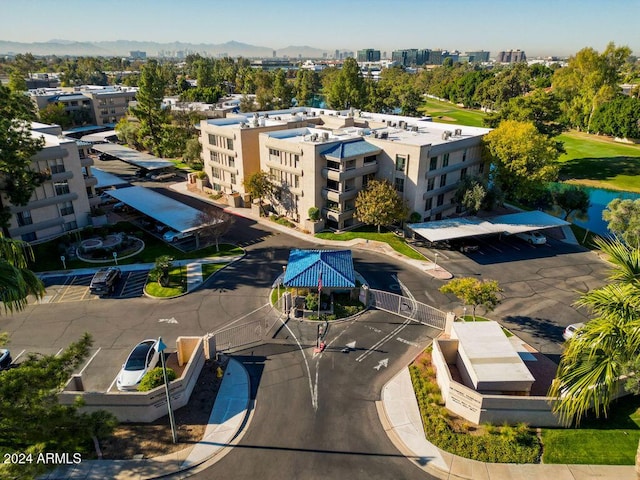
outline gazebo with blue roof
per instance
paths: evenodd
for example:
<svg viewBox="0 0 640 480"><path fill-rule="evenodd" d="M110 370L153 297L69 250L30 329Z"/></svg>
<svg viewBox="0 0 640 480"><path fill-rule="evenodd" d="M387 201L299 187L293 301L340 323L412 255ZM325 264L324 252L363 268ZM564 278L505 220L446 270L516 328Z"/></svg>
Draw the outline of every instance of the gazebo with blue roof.
<svg viewBox="0 0 640 480"><path fill-rule="evenodd" d="M320 278L322 289L346 289L355 288L355 272L353 264L352 254L351 250L309 250L293 249L290 253L288 264L286 268L283 283L284 287L303 288L318 288Z"/></svg>

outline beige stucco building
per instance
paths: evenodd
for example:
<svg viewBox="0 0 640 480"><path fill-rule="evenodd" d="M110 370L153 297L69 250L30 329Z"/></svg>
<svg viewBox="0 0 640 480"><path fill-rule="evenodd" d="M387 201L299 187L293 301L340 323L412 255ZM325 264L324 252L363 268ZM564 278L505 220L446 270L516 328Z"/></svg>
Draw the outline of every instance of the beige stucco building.
<svg viewBox="0 0 640 480"><path fill-rule="evenodd" d="M355 111L335 111L304 107L287 110L233 115L224 119L204 120L200 124L205 170L213 191L244 194L243 180L258 170L266 171L280 188L271 200L272 209L302 226L310 206L319 208L328 227L338 229L351 228L359 223L354 217L356 196L372 178L388 179L407 203L411 212L416 212L426 221L440 219L456 212L453 196L460 179L467 175L483 173L484 165L481 159L481 138L490 130L482 128L441 124L415 118Z"/></svg>
<svg viewBox="0 0 640 480"><path fill-rule="evenodd" d="M32 123L32 135L42 137L45 142L44 148L32 158L32 170L49 173L50 178L35 190L28 204L23 206L11 205L7 197L2 193L2 205L9 205L12 216L10 220L8 231L10 237L31 242L48 239L90 224L90 208L99 204L100 200L95 194L96 179L91 172L93 161L88 155L90 145L61 136L61 130L59 126Z"/></svg>

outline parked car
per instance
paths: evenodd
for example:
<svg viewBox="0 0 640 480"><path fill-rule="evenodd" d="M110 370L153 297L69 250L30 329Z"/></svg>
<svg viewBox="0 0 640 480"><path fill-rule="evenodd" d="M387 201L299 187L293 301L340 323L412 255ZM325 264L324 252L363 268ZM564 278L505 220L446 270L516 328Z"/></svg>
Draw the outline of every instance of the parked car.
<svg viewBox="0 0 640 480"><path fill-rule="evenodd" d="M127 358L118 375L116 381L117 388L121 391L126 391L137 390L142 379L147 372L155 367L159 360L158 343L158 339L147 339L136 345Z"/></svg>
<svg viewBox="0 0 640 480"><path fill-rule="evenodd" d="M585 326L585 323L581 322L573 324L567 326L564 331L562 337L563 335L564 340L568 340L578 334L580 329Z"/></svg>
<svg viewBox="0 0 640 480"><path fill-rule="evenodd" d="M191 232L178 232L173 230L169 230L163 234L163 239L167 242L171 242L171 243L179 241L192 236L194 234Z"/></svg>
<svg viewBox="0 0 640 480"><path fill-rule="evenodd" d="M145 168L141 168L137 170L135 174L136 177L146 177L148 174L149 176L149 170Z"/></svg>
<svg viewBox="0 0 640 480"><path fill-rule="evenodd" d="M122 202L118 202L113 205L113 211L116 212L125 212L129 211L129 207L130 208L126 203Z"/></svg>
<svg viewBox="0 0 640 480"><path fill-rule="evenodd" d="M541 245L546 243L547 241L546 237L538 231L533 231L529 232L524 232L515 234L515 236L531 244Z"/></svg>
<svg viewBox="0 0 640 480"><path fill-rule="evenodd" d="M115 286L121 275L121 270L116 267L103 267L94 274L89 287L92 294L96 294L102 296L113 293L115 290Z"/></svg>
<svg viewBox="0 0 640 480"><path fill-rule="evenodd" d="M0 349L0 370L4 370L9 368L12 362L12 358L8 349Z"/></svg>
<svg viewBox="0 0 640 480"><path fill-rule="evenodd" d="M162 173L157 173L151 176L151 180L157 181L161 181L170 179L175 177L175 173L173 172L160 172Z"/></svg>
<svg viewBox="0 0 640 480"><path fill-rule="evenodd" d="M107 192L104 192L100 194L101 205L102 204L108 204L112 203L117 202L117 199L116 199Z"/></svg>
<svg viewBox="0 0 640 480"><path fill-rule="evenodd" d="M449 241L450 249L457 250L463 253L475 252L479 250L479 245L476 243L468 239L454 239Z"/></svg>

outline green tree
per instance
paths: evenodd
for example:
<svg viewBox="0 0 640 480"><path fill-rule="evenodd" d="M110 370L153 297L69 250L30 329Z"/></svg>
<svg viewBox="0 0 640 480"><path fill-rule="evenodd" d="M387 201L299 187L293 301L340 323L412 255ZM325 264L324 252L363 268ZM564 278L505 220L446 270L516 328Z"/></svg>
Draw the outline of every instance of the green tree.
<svg viewBox="0 0 640 480"><path fill-rule="evenodd" d="M640 138L640 99L624 95L619 95L615 99L600 106L594 113L591 124L591 130L596 133L624 138Z"/></svg>
<svg viewBox="0 0 640 480"><path fill-rule="evenodd" d="M43 283L28 267L28 263L34 260L33 251L27 243L17 240L7 239L0 233L0 300L6 313L11 313L24 309L27 304L27 296L32 295L38 300L44 296L45 290Z"/></svg>
<svg viewBox="0 0 640 480"><path fill-rule="evenodd" d="M500 302L498 294L503 291L499 286L498 282L494 280L481 280L471 277L462 277L464 278L453 279L439 289L441 292L447 294L453 294L465 304L471 306L473 319L475 320L477 307L482 306L487 311L492 311Z"/></svg>
<svg viewBox="0 0 640 480"><path fill-rule="evenodd" d="M65 108L64 104L60 102L54 102L41 109L39 113L41 122L49 124L55 124L65 129L72 125L71 119Z"/></svg>
<svg viewBox="0 0 640 480"><path fill-rule="evenodd" d="M358 220L370 225L376 225L379 234L382 226L387 226L397 222L402 222L407 218L409 209L392 184L386 180L371 180L365 189L359 192L355 201L355 215Z"/></svg>
<svg viewBox="0 0 640 480"><path fill-rule="evenodd" d="M189 139L186 143L185 150L183 158L185 162L195 169L202 168L202 160L201 156L202 150L202 146L198 138L196 137Z"/></svg>
<svg viewBox="0 0 640 480"><path fill-rule="evenodd" d="M139 132L140 128L140 124L136 119L132 118L122 117L116 125L115 130L119 140L125 143L132 148L139 149L143 147L139 140L140 136Z"/></svg>
<svg viewBox="0 0 640 480"><path fill-rule="evenodd" d="M27 84L25 79L22 73L16 70L12 70L9 76L9 80L8 85L9 89L13 92L23 92L27 90Z"/></svg>
<svg viewBox="0 0 640 480"><path fill-rule="evenodd" d="M365 83L356 60L353 58L347 58L344 62L341 69L334 77L325 77L329 79L325 84L324 89L328 105L332 108L338 109L361 108L366 104L366 90Z"/></svg>
<svg viewBox="0 0 640 480"><path fill-rule="evenodd" d="M620 387L621 376L631 373L629 369L640 354L640 268L640 250L624 243L618 239L597 239L596 243L603 253L607 254L612 265L609 279L611 283L583 294L575 304L590 310L596 317L585 324L580 333L569 340L562 355L558 369L548 396L556 398L552 408L564 425L579 424L586 413L592 410L597 417L605 416Z"/></svg>
<svg viewBox="0 0 640 480"><path fill-rule="evenodd" d="M45 172L32 171L32 158L44 145L44 139L31 135L30 122L37 119L34 111L34 107L29 98L21 93L11 92L8 87L0 85L0 192L8 196L9 202L15 206L23 206L28 203L35 189L47 177ZM7 205L2 205L2 197L0 197L0 226L6 230L11 214Z"/></svg>
<svg viewBox="0 0 640 480"><path fill-rule="evenodd" d="M634 248L640 247L640 199L633 200L616 198L610 202L602 213L603 220L608 221L608 229L615 235L623 239L626 244Z"/></svg>
<svg viewBox="0 0 640 480"><path fill-rule="evenodd" d="M554 203L563 210L565 214L563 218L566 220L574 213L585 215L590 205L589 195L585 189L579 186L569 185L570 186L565 186L558 191L553 192Z"/></svg>
<svg viewBox="0 0 640 480"><path fill-rule="evenodd" d="M469 214L473 215L477 214L480 210L492 210L501 199L501 195L495 184L489 187L485 178L476 176L466 176L460 182L454 195L455 202L464 208Z"/></svg>
<svg viewBox="0 0 640 480"><path fill-rule="evenodd" d="M630 56L631 50L627 47L616 47L612 41L601 54L589 47L581 50L574 56L570 58L567 66L556 71L553 78L552 85L561 100L561 107L567 122L575 128L590 131L592 118L595 112L600 106L613 99L620 90L619 85L622 69Z"/></svg>
<svg viewBox="0 0 640 480"><path fill-rule="evenodd" d="M213 206L206 206L197 214L193 226L199 228L196 238L199 247L200 237L208 237L214 240L216 245L216 251L219 251L219 241L231 228L235 222L235 217L221 209Z"/></svg>
<svg viewBox="0 0 640 480"><path fill-rule="evenodd" d="M245 191L251 195L255 199L259 199L259 207L262 212L262 214L266 216L266 211L264 208L264 198L272 195L275 191L276 186L267 172L262 171L258 171L245 178L244 183Z"/></svg>
<svg viewBox="0 0 640 480"><path fill-rule="evenodd" d="M556 180L558 169L556 162L560 154L558 145L555 141L540 133L532 123L512 120L505 120L495 129L486 135L483 140L484 147L483 154L492 164L494 179L502 191L511 198L531 200L543 184Z"/></svg>
<svg viewBox="0 0 640 480"><path fill-rule="evenodd" d="M321 84L320 79L317 73L311 70L305 69L299 69L296 75L294 86L295 97L298 105L302 105L311 106L314 97L321 89Z"/></svg>
<svg viewBox="0 0 640 480"><path fill-rule="evenodd" d="M163 287L167 287L169 283L169 273L173 266L173 257L167 255L163 255L156 258L154 268L149 272L149 276L151 280L157 281L159 285Z"/></svg>
<svg viewBox="0 0 640 480"><path fill-rule="evenodd" d="M139 89L136 95L136 106L131 109L132 112L140 122L139 134L142 145L157 155L162 156L160 148L162 126L166 121L166 113L162 106L162 101L164 97L166 85L166 81L164 77L162 68L156 60L149 60L143 67L141 72L139 84Z"/></svg>
<svg viewBox="0 0 640 480"><path fill-rule="evenodd" d="M273 95L276 109L290 108L293 96L293 88L287 80L284 70L278 69L276 71L273 83Z"/></svg>
<svg viewBox="0 0 640 480"><path fill-rule="evenodd" d="M92 414L82 414L78 412L79 403L65 406L59 404L57 395L72 374L86 358L92 345L92 340L89 334L84 334L80 340L71 344L62 352L56 355L38 355L32 354L22 361L20 367L0 372L0 449L1 453L50 451L86 453L91 451L92 438L97 432L104 437L111 432L116 423L113 416L104 412L96 412ZM0 478L31 478L42 472L35 462L30 465L21 465L19 473L10 465L0 463Z"/></svg>

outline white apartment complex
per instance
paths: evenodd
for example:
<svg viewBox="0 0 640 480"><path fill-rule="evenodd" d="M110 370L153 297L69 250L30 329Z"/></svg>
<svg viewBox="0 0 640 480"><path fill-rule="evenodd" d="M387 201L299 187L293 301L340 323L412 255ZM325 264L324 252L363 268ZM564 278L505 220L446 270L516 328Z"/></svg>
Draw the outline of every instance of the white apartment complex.
<svg viewBox="0 0 640 480"><path fill-rule="evenodd" d="M91 145L61 136L61 129L56 125L47 125L39 123L32 123L32 135L42 137L45 142L44 148L32 158L32 170L50 173L50 178L35 190L28 204L23 206L11 205L7 197L2 193L2 205L9 205L12 216L10 220L8 231L10 237L32 242L49 238L89 225L91 207L99 204L100 200L93 190L98 181L91 173L92 159L87 155Z"/></svg>
<svg viewBox="0 0 640 480"><path fill-rule="evenodd" d="M455 213L454 194L460 180L463 176L484 173L484 164L481 158L481 139L489 130L484 128L441 124L424 119L353 111L332 111L324 109L301 107L294 109L234 115L223 119L203 120L200 127L205 169L213 190L228 193L237 192L244 195L243 179L259 170L267 172L280 188L271 201L274 210L302 226L310 207L318 207L328 228L346 229L360 224L354 216L356 196L372 178L389 180L407 203L411 212L418 212L425 221L440 219Z"/></svg>

